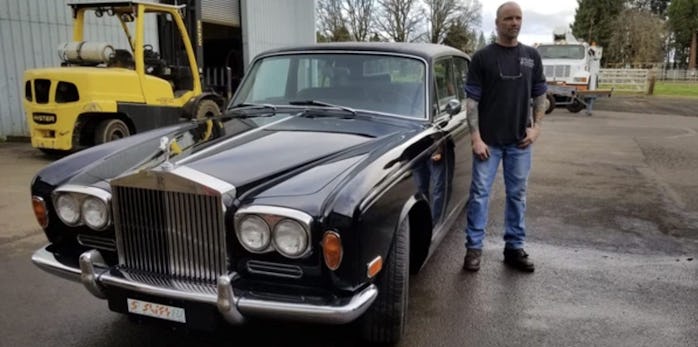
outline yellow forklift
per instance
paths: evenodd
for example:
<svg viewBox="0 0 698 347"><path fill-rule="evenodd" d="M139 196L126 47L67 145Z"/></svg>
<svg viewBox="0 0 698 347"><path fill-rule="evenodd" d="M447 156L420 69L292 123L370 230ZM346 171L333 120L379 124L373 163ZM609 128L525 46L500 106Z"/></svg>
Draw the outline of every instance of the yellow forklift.
<svg viewBox="0 0 698 347"><path fill-rule="evenodd" d="M203 90L201 76L201 24L197 16L197 1L190 1L194 6L175 5L133 1L71 3L74 24L72 41L59 46L59 55L62 61L61 67L26 70L24 76L24 106L31 134L32 146L50 154L63 154L185 120L219 115L226 98L214 90ZM85 34L87 18L100 24L103 20L123 29L122 46L115 42L98 42L86 40ZM146 27L157 28L157 42L151 42L146 39ZM193 46L190 38L190 32L196 40Z"/></svg>

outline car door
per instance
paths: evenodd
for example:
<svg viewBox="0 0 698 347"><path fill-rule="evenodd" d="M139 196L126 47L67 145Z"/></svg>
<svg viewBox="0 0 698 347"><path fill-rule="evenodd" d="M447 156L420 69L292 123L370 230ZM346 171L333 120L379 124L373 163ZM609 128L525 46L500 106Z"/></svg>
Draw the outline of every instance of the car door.
<svg viewBox="0 0 698 347"><path fill-rule="evenodd" d="M469 183L470 162L471 158L468 154L470 150L470 137L466 120L464 83L464 79L467 73L467 60L460 57L446 57L435 61L433 73L434 77L437 105L434 122L438 130L438 150L440 155L433 156L432 167L432 217L436 220L435 226L449 225L460 213L467 197L467 187ZM447 105L454 100L458 101L461 105L461 111L451 116L447 111ZM435 231L435 237L442 231L437 227Z"/></svg>

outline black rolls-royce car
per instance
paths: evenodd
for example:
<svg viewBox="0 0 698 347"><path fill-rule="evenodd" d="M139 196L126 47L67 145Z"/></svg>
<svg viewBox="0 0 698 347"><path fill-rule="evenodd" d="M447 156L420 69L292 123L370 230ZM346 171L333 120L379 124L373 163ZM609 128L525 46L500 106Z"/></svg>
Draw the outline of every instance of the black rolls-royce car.
<svg viewBox="0 0 698 347"><path fill-rule="evenodd" d="M455 49L443 45L384 43L323 44L269 51L256 57L223 116L189 121L100 145L58 160L40 171L30 185L35 214L50 243L33 253L32 262L50 273L82 283L91 294L106 300L113 311L200 328L210 327L220 321L238 325L250 317L341 324L357 321L364 338L372 342L395 342L400 338L406 323L409 274L418 272L462 211L467 195L472 159L463 85L470 57Z"/></svg>

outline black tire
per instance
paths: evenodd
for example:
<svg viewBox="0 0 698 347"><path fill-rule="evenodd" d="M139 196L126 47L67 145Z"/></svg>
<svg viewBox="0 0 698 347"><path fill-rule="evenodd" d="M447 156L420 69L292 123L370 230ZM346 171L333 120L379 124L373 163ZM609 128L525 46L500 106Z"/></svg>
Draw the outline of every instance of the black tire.
<svg viewBox="0 0 698 347"><path fill-rule="evenodd" d="M547 93L546 96L546 98L548 102L548 106L545 112L545 114L549 114L552 113L556 106L556 103L555 98L553 94Z"/></svg>
<svg viewBox="0 0 698 347"><path fill-rule="evenodd" d="M71 153L71 151L67 150L48 149L46 148L40 148L38 149L42 152L47 156L54 159L60 158L67 155Z"/></svg>
<svg viewBox="0 0 698 347"><path fill-rule="evenodd" d="M410 247L409 224L407 220L403 220L398 228L382 271L377 277L378 296L370 308L361 318L361 329L362 337L370 343L391 344L396 343L403 334L406 323L409 286L409 251Z"/></svg>
<svg viewBox="0 0 698 347"><path fill-rule="evenodd" d="M208 118L221 115L220 109L217 103L212 100L207 99L199 102L194 116L197 119L201 119Z"/></svg>
<svg viewBox="0 0 698 347"><path fill-rule="evenodd" d="M95 131L95 144L100 144L120 139L126 137L130 135L130 131L127 125L122 121L118 119L108 119L101 121Z"/></svg>
<svg viewBox="0 0 698 347"><path fill-rule="evenodd" d="M573 113L577 113L581 111L586 108L586 106L577 100L575 99L572 103L567 105L566 107L569 112Z"/></svg>

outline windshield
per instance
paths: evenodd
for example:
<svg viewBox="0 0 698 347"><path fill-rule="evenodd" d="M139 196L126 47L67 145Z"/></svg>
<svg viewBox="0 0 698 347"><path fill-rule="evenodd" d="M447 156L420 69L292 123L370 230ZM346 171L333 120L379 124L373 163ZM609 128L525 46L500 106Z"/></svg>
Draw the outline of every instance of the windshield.
<svg viewBox="0 0 698 347"><path fill-rule="evenodd" d="M542 45L537 47L542 59L584 59L585 55L585 51L584 46L580 45Z"/></svg>
<svg viewBox="0 0 698 347"><path fill-rule="evenodd" d="M329 104L353 109L418 118L426 118L425 95L425 63L417 59L399 56L369 54L327 53L314 53L274 56L268 57L256 62L231 105L247 104L294 105L312 105Z"/></svg>

